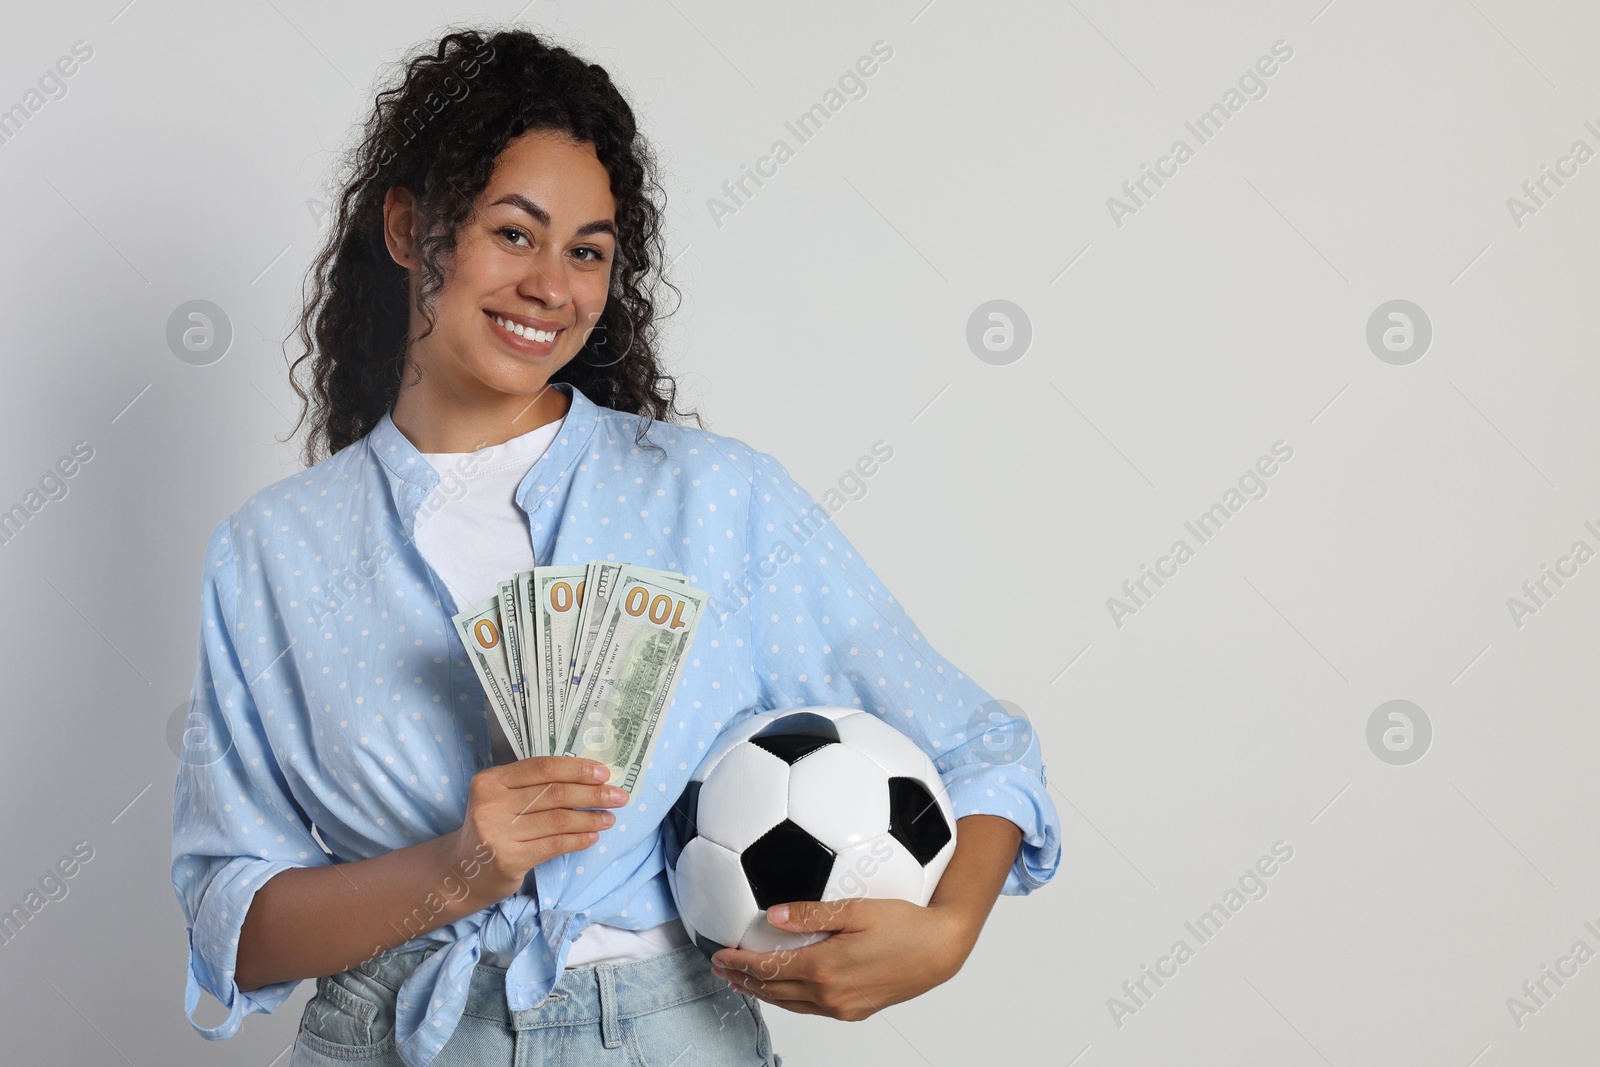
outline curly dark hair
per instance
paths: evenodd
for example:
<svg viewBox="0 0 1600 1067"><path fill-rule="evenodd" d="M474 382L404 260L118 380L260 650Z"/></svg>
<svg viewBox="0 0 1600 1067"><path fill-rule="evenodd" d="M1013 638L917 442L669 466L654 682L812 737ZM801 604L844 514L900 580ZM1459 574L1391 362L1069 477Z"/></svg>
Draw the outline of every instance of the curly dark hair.
<svg viewBox="0 0 1600 1067"><path fill-rule="evenodd" d="M677 383L660 368L657 351L656 282L681 294L664 276L663 203L653 150L639 131L631 108L604 69L525 30L448 32L431 52L424 44L403 60L403 77L377 94L373 111L339 167L341 192L327 242L310 269L296 332L304 351L290 365L290 380L303 406L290 438L309 420L303 458L309 466L368 434L396 401L406 363L409 316L408 272L392 259L385 244L383 206L388 188L398 185L415 193L422 237L418 242L419 302L431 333L433 301L444 285L444 267L501 151L516 137L531 130L555 132L591 146L608 173L616 206L617 250L605 309L581 351L549 380L571 383L597 404L640 416L636 443L660 450L645 439L651 420L700 415L676 409Z"/></svg>

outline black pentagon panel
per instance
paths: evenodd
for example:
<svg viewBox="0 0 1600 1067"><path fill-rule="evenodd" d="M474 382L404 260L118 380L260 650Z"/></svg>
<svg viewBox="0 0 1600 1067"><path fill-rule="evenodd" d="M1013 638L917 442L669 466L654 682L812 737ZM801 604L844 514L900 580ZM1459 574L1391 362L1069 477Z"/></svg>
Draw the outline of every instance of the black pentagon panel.
<svg viewBox="0 0 1600 1067"><path fill-rule="evenodd" d="M753 735L749 741L792 765L809 753L832 743L838 743L840 739L834 722L825 716L808 712L797 712L782 716Z"/></svg>
<svg viewBox="0 0 1600 1067"><path fill-rule="evenodd" d="M925 867L951 839L952 831L941 809L924 784L916 779L896 776L888 779L890 799L890 833Z"/></svg>
<svg viewBox="0 0 1600 1067"><path fill-rule="evenodd" d="M741 863L758 906L764 910L776 904L805 900L820 900L833 866L835 854L791 820L785 819L742 852Z"/></svg>
<svg viewBox="0 0 1600 1067"><path fill-rule="evenodd" d="M698 801L702 783L690 780L676 800L663 823L663 840L666 866L674 871L683 849L697 834Z"/></svg>
<svg viewBox="0 0 1600 1067"><path fill-rule="evenodd" d="M808 734L785 734L775 736L753 738L750 743L765 750L792 765L811 752L837 742L835 740Z"/></svg>
<svg viewBox="0 0 1600 1067"><path fill-rule="evenodd" d="M695 944L705 956L709 959L714 953L727 947L712 940L704 935L697 932L694 939Z"/></svg>
<svg viewBox="0 0 1600 1067"><path fill-rule="evenodd" d="M798 733L819 736L835 742L841 740L833 719L819 713L804 711L795 711L781 715L757 732L753 737L764 737Z"/></svg>

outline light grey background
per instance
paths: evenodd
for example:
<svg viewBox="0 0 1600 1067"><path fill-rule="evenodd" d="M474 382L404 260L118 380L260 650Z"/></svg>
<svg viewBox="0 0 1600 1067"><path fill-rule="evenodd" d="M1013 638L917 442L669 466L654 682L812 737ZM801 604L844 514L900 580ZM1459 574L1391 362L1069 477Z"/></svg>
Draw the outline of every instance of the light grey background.
<svg viewBox="0 0 1600 1067"><path fill-rule="evenodd" d="M768 1011L778 1049L792 1065L889 1063L1554 1065L1590 1061L1600 1032L1600 960L1591 960L1519 1027L1506 1001L1581 940L1600 952L1600 856L1594 846L1599 561L1590 561L1519 627L1506 602L1581 539L1600 549L1594 332L1600 160L1591 160L1518 226L1506 202L1600 123L1599 15L1590 4L1493 0L970 3L751 5L663 2L528 5L520 19L601 61L628 90L666 163L681 312L671 320L670 361L711 427L775 454L819 497L881 438L895 454L835 517L942 653L1033 719L1065 834L1060 876L1030 898L1002 898L965 970L949 984L855 1025ZM295 446L276 443L296 411L280 349L319 230L330 162L390 62L450 24L516 16L516 4L112 1L8 7L0 40L0 107L10 107L79 39L95 54L0 152L0 274L9 350L0 437L0 509L18 502L73 441L91 441L95 456L0 554L6 690L0 907L10 908L80 839L95 856L0 954L7 1062L268 1065L286 1051L312 983L226 1043L203 1043L182 1016L185 933L168 878L173 757L164 732L194 673L201 552L211 527L257 488L297 468ZM211 367L180 363L164 342L168 314L189 299L215 300L233 321L233 348ZM1435 336L1421 360L1392 366L1367 347L1367 318L1393 298L1424 308ZM1421 761L1392 766L1367 747L1368 717L1391 698L1424 708L1434 735ZM1023 308L1033 335L1023 358L998 366L968 349L968 316L995 298ZM784 129L880 39L894 55L807 145ZM1207 545L1184 530L1280 439L1294 454ZM1294 54L1208 144L1185 129L1280 39ZM1185 930L1280 839L1294 854L1207 945ZM1137 614L1115 625L1106 602L1181 537L1198 550ZM781 137L796 156L719 227L706 202ZM1106 202L1180 138L1196 153L1119 228ZM1182 937L1196 954L1119 1027L1107 1002Z"/></svg>

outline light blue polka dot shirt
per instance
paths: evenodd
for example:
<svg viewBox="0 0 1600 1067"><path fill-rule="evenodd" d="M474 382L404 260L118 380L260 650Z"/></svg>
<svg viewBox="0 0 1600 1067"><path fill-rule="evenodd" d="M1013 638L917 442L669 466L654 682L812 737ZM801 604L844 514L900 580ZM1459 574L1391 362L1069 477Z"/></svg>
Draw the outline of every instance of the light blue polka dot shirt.
<svg viewBox="0 0 1600 1067"><path fill-rule="evenodd" d="M1059 863L1060 822L1045 787L1038 740L996 762L971 724L993 697L934 650L836 525L776 459L730 437L676 424L648 422L648 437L665 455L635 441L638 417L597 405L568 384L571 405L559 434L516 491L539 565L607 559L677 571L712 595L637 797L590 848L550 860L535 869L539 899L521 892L481 912L415 937L394 952L442 945L399 990L396 1035L402 1060L416 1067L430 1063L455 1030L482 949L512 956L505 997L512 1011L542 1002L563 971L569 945L591 921L638 930L676 917L665 874L659 824L720 731L759 709L856 705L881 716L915 741L936 763L957 817L980 812L1009 818L1025 835L1002 891L1024 894L1053 878ZM449 619L459 608L410 541L417 515L442 488L440 476L386 415L368 436L305 471L258 492L214 531L207 549L191 730L174 789L172 882L190 933L185 1013L207 1039L230 1038L248 1013L275 1011L300 981L241 991L234 977L240 930L253 894L279 870L361 860L453 832L464 820L471 776L493 763L491 711ZM212 1029L193 1022L201 988L231 1012Z"/></svg>

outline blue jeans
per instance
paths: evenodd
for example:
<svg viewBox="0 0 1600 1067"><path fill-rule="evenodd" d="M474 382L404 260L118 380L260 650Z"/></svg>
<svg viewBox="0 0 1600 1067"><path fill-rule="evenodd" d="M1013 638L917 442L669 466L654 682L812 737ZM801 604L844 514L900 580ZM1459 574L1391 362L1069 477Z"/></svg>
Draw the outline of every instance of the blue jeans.
<svg viewBox="0 0 1600 1067"><path fill-rule="evenodd" d="M464 1016L432 1067L527 1067L531 1065L626 1065L630 1067L693 1067L697 1065L781 1067L756 999L712 976L708 959L692 944L665 953L621 964L601 964L564 971L548 998L529 1010L511 1013L504 998L505 969L480 962L475 968ZM317 981L317 992L305 1008L289 1067L365 1064L375 1067L403 1067L394 1043L397 991L414 967L437 949L425 949L382 957Z"/></svg>

